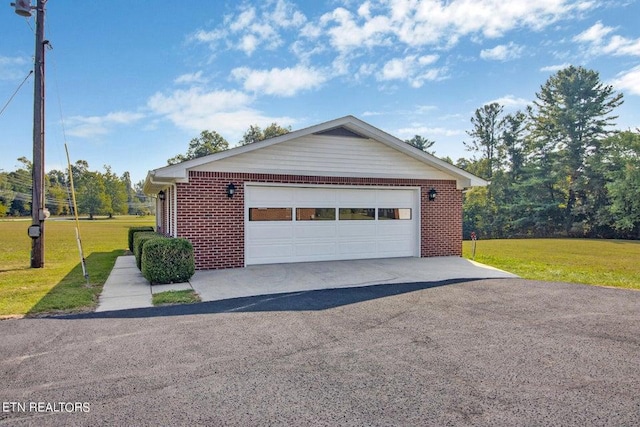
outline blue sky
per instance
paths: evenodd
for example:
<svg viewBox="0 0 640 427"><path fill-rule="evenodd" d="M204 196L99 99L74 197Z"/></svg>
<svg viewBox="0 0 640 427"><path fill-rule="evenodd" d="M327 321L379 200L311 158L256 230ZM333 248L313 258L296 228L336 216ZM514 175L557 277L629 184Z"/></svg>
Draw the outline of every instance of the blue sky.
<svg viewBox="0 0 640 427"><path fill-rule="evenodd" d="M524 108L550 75L571 63L599 71L602 80L625 94L625 104L617 110L619 129L640 127L640 10L638 1L582 0L426 0L229 1L193 2L157 0L153 2L122 1L79 2L48 0L45 36L54 48L47 51L46 169L65 167L65 136L73 160L86 159L93 171L107 164L119 175L128 170L135 181L145 178L147 170L164 166L168 158L186 151L189 140L205 129L218 131L234 146L251 123L266 126L275 121L294 130L350 114L404 140L418 134L437 141L433 148L438 156L471 157L463 145L473 112L487 102L498 101L509 111ZM34 19L21 18L7 5L0 8L0 109L32 68ZM0 169L14 170L19 156L32 157L32 76L0 117Z"/></svg>

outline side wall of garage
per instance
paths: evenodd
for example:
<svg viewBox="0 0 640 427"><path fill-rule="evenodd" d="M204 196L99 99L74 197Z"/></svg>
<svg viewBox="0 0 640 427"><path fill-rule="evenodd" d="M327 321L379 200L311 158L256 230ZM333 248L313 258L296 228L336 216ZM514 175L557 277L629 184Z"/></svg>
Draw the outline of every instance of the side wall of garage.
<svg viewBox="0 0 640 427"><path fill-rule="evenodd" d="M212 269L241 267L245 266L245 234L244 182L313 185L370 186L403 187L420 187L420 226L421 232L420 251L421 257L444 256L460 256L462 248L462 191L457 189L455 180L433 180L377 178L328 177L293 175L189 171L189 183L177 183L177 236L189 239L194 246L197 269ZM226 188L229 183L233 183L237 191L231 199L226 195ZM438 193L435 201L428 201L428 191L434 187Z"/></svg>

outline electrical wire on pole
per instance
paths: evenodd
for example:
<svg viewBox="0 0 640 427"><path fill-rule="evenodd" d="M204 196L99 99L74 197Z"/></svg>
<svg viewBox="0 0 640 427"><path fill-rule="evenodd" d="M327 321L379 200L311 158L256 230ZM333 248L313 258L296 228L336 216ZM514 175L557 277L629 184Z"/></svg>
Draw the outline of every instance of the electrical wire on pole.
<svg viewBox="0 0 640 427"><path fill-rule="evenodd" d="M30 70L28 74L18 87L10 97L3 107L0 110L0 115L2 115L8 106L21 88L27 80L33 73L33 70Z"/></svg>

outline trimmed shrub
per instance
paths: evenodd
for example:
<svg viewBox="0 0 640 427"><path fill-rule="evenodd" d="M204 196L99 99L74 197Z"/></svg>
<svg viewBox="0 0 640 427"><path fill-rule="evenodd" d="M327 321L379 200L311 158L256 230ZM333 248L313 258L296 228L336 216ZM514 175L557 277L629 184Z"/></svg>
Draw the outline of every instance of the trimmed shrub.
<svg viewBox="0 0 640 427"><path fill-rule="evenodd" d="M133 252L135 256L137 268L141 270L142 255L143 247L146 242L150 240L161 239L169 239L164 236L158 233L154 232L150 232L141 232L135 233L133 241Z"/></svg>
<svg viewBox="0 0 640 427"><path fill-rule="evenodd" d="M156 239L145 242L142 251L142 266L141 270L144 277L152 284L160 284L184 282L191 278L195 271L195 264L192 244L188 240L181 238L167 238L163 239Z"/></svg>
<svg viewBox="0 0 640 427"><path fill-rule="evenodd" d="M151 226L138 226L136 227L130 227L128 231L128 246L130 251L133 252L134 249L133 246L134 235L139 232L149 232L149 231L153 232L154 228Z"/></svg>

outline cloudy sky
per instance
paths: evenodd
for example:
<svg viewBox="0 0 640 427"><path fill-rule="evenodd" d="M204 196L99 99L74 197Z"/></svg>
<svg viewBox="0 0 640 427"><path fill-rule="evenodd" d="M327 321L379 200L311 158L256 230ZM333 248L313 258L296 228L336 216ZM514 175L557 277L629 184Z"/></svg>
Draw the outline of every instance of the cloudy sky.
<svg viewBox="0 0 640 427"><path fill-rule="evenodd" d="M453 157L470 156L463 145L473 112L487 102L498 101L509 111L524 108L551 74L573 63L598 71L602 80L625 94L625 103L617 112L619 129L640 127L640 3L632 0L424 0L225 1L195 2L159 0L148 2L116 0L79 2L48 0L45 34L53 49L47 51L47 169L65 167L64 142L68 144L73 161L84 158L94 170L108 163L118 175L129 170L134 180L144 179L147 171L166 165L166 159L187 150L188 141L205 129L218 131L234 146L251 123L264 127L273 122L296 129L351 114L404 140L418 134L434 140L436 155ZM32 69L35 19L20 18L7 4L0 11L0 109ZM32 157L33 76L29 78L0 116L0 169L14 170L19 156Z"/></svg>

